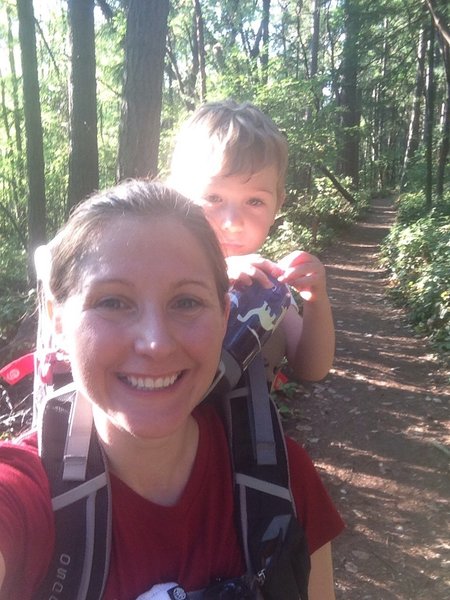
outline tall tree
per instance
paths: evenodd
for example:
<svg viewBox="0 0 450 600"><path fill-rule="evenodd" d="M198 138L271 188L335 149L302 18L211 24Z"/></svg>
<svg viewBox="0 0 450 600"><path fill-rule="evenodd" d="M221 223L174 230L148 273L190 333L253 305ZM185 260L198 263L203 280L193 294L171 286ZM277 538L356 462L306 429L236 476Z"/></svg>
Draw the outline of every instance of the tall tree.
<svg viewBox="0 0 450 600"><path fill-rule="evenodd" d="M207 93L206 72L206 64L204 36L204 24L202 11L200 1L198 0L193 0L194 4L194 12L195 28L194 36L196 52L198 56L198 61L200 76L201 91L200 92L200 99L201 103L205 102Z"/></svg>
<svg viewBox="0 0 450 600"><path fill-rule="evenodd" d="M420 136L421 107L425 86L425 64L427 41L427 29L425 25L420 29L418 50L417 57L417 66L413 100L409 125L407 141L400 183L400 189L403 189L407 180L407 174L409 165L413 158L419 146Z"/></svg>
<svg viewBox="0 0 450 600"><path fill-rule="evenodd" d="M441 145L440 144L439 158L436 173L436 195L438 199L442 200L444 193L445 173L450 147L450 45L447 45L441 35L438 34L442 53L445 76L446 91L443 106Z"/></svg>
<svg viewBox="0 0 450 600"><path fill-rule="evenodd" d="M94 12L94 0L68 0L68 6L71 46L70 116L70 147L69 170L68 205L69 210L87 195L98 188L99 180L97 129L96 70Z"/></svg>
<svg viewBox="0 0 450 600"><path fill-rule="evenodd" d="M138 176L155 176L158 171L158 155L160 135L160 124L162 101L162 90L169 7L169 0L149 0L145 2L138 0L130 0L128 9L125 48L125 75L122 114L119 147L118 178Z"/></svg>
<svg viewBox="0 0 450 600"><path fill-rule="evenodd" d="M360 108L358 82L359 64L360 9L358 5L358 0L344 0L345 24L345 36L342 59L342 81L341 100L343 133L341 163L341 169L342 175L350 177L355 188L359 185L359 150L360 134L359 130L360 120Z"/></svg>
<svg viewBox="0 0 450 600"><path fill-rule="evenodd" d="M432 204L433 178L433 145L434 123L434 112L436 95L435 80L435 30L432 23L429 28L428 53L428 72L426 94L426 106L424 139L425 145L426 171L425 191L427 208L431 210Z"/></svg>
<svg viewBox="0 0 450 600"><path fill-rule="evenodd" d="M35 26L32 0L17 0L17 8L19 24L19 36L21 51L26 139L27 169L29 189L28 206L28 254L29 258L28 272L30 280L35 279L31 259L37 246L46 242L46 208L45 185L45 171L43 145L43 136L37 62Z"/></svg>

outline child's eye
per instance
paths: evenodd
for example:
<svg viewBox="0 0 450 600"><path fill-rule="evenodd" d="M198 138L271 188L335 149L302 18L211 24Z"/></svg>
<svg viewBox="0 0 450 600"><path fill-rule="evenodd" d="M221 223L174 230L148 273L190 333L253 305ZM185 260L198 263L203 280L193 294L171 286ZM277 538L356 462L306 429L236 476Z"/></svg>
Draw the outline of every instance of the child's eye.
<svg viewBox="0 0 450 600"><path fill-rule="evenodd" d="M215 194L211 194L204 197L204 201L210 204L216 204L222 202L221 197Z"/></svg>
<svg viewBox="0 0 450 600"><path fill-rule="evenodd" d="M248 204L256 207L264 205L264 203L261 199L257 198L251 198L248 200Z"/></svg>

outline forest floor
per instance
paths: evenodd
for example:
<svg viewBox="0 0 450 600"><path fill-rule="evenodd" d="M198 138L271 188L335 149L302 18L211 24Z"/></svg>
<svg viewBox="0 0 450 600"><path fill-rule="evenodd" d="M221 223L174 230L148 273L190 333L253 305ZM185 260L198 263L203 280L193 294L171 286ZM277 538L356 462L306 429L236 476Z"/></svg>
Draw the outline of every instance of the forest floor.
<svg viewBox="0 0 450 600"><path fill-rule="evenodd" d="M312 457L346 523L346 530L334 541L333 548L337 600L450 600L450 404L449 373L438 363L424 340L414 335L401 309L394 307L386 296L387 274L378 263L380 244L396 217L391 199L376 199L364 219L349 229L345 236L321 257L327 268L329 293L333 304L337 339L335 365L327 378L319 383L300 386L300 392L291 404L292 415L287 424L289 433L304 445Z"/></svg>

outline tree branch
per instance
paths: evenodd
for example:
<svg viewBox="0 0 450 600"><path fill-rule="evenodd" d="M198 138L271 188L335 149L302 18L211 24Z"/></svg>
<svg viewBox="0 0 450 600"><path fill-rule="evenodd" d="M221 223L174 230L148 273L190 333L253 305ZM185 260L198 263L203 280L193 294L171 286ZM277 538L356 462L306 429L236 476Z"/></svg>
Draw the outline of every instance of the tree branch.
<svg viewBox="0 0 450 600"><path fill-rule="evenodd" d="M445 44L450 47L450 31L446 24L445 18L433 5L431 0L425 0L426 5L432 17L435 28L442 37Z"/></svg>

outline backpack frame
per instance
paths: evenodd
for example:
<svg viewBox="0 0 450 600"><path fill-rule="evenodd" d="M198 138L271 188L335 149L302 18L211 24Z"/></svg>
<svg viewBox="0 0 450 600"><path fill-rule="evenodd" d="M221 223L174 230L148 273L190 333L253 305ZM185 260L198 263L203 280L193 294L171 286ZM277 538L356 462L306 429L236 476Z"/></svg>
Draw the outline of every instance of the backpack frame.
<svg viewBox="0 0 450 600"><path fill-rule="evenodd" d="M244 373L237 387L224 394L213 391L204 402L214 402L223 418L229 442L235 487L235 511L247 568L245 578L255 598L270 600L306 600L310 562L305 534L297 520L289 483L289 471L284 436L277 410L269 395L265 381L262 357L258 354ZM39 451L50 482L56 529L55 549L50 569L34 600L101 600L107 578L111 545L111 496L106 463L92 423L90 406L83 406L70 384L47 400L42 413L38 431ZM191 594L187 598L202 598L202 591Z"/></svg>

